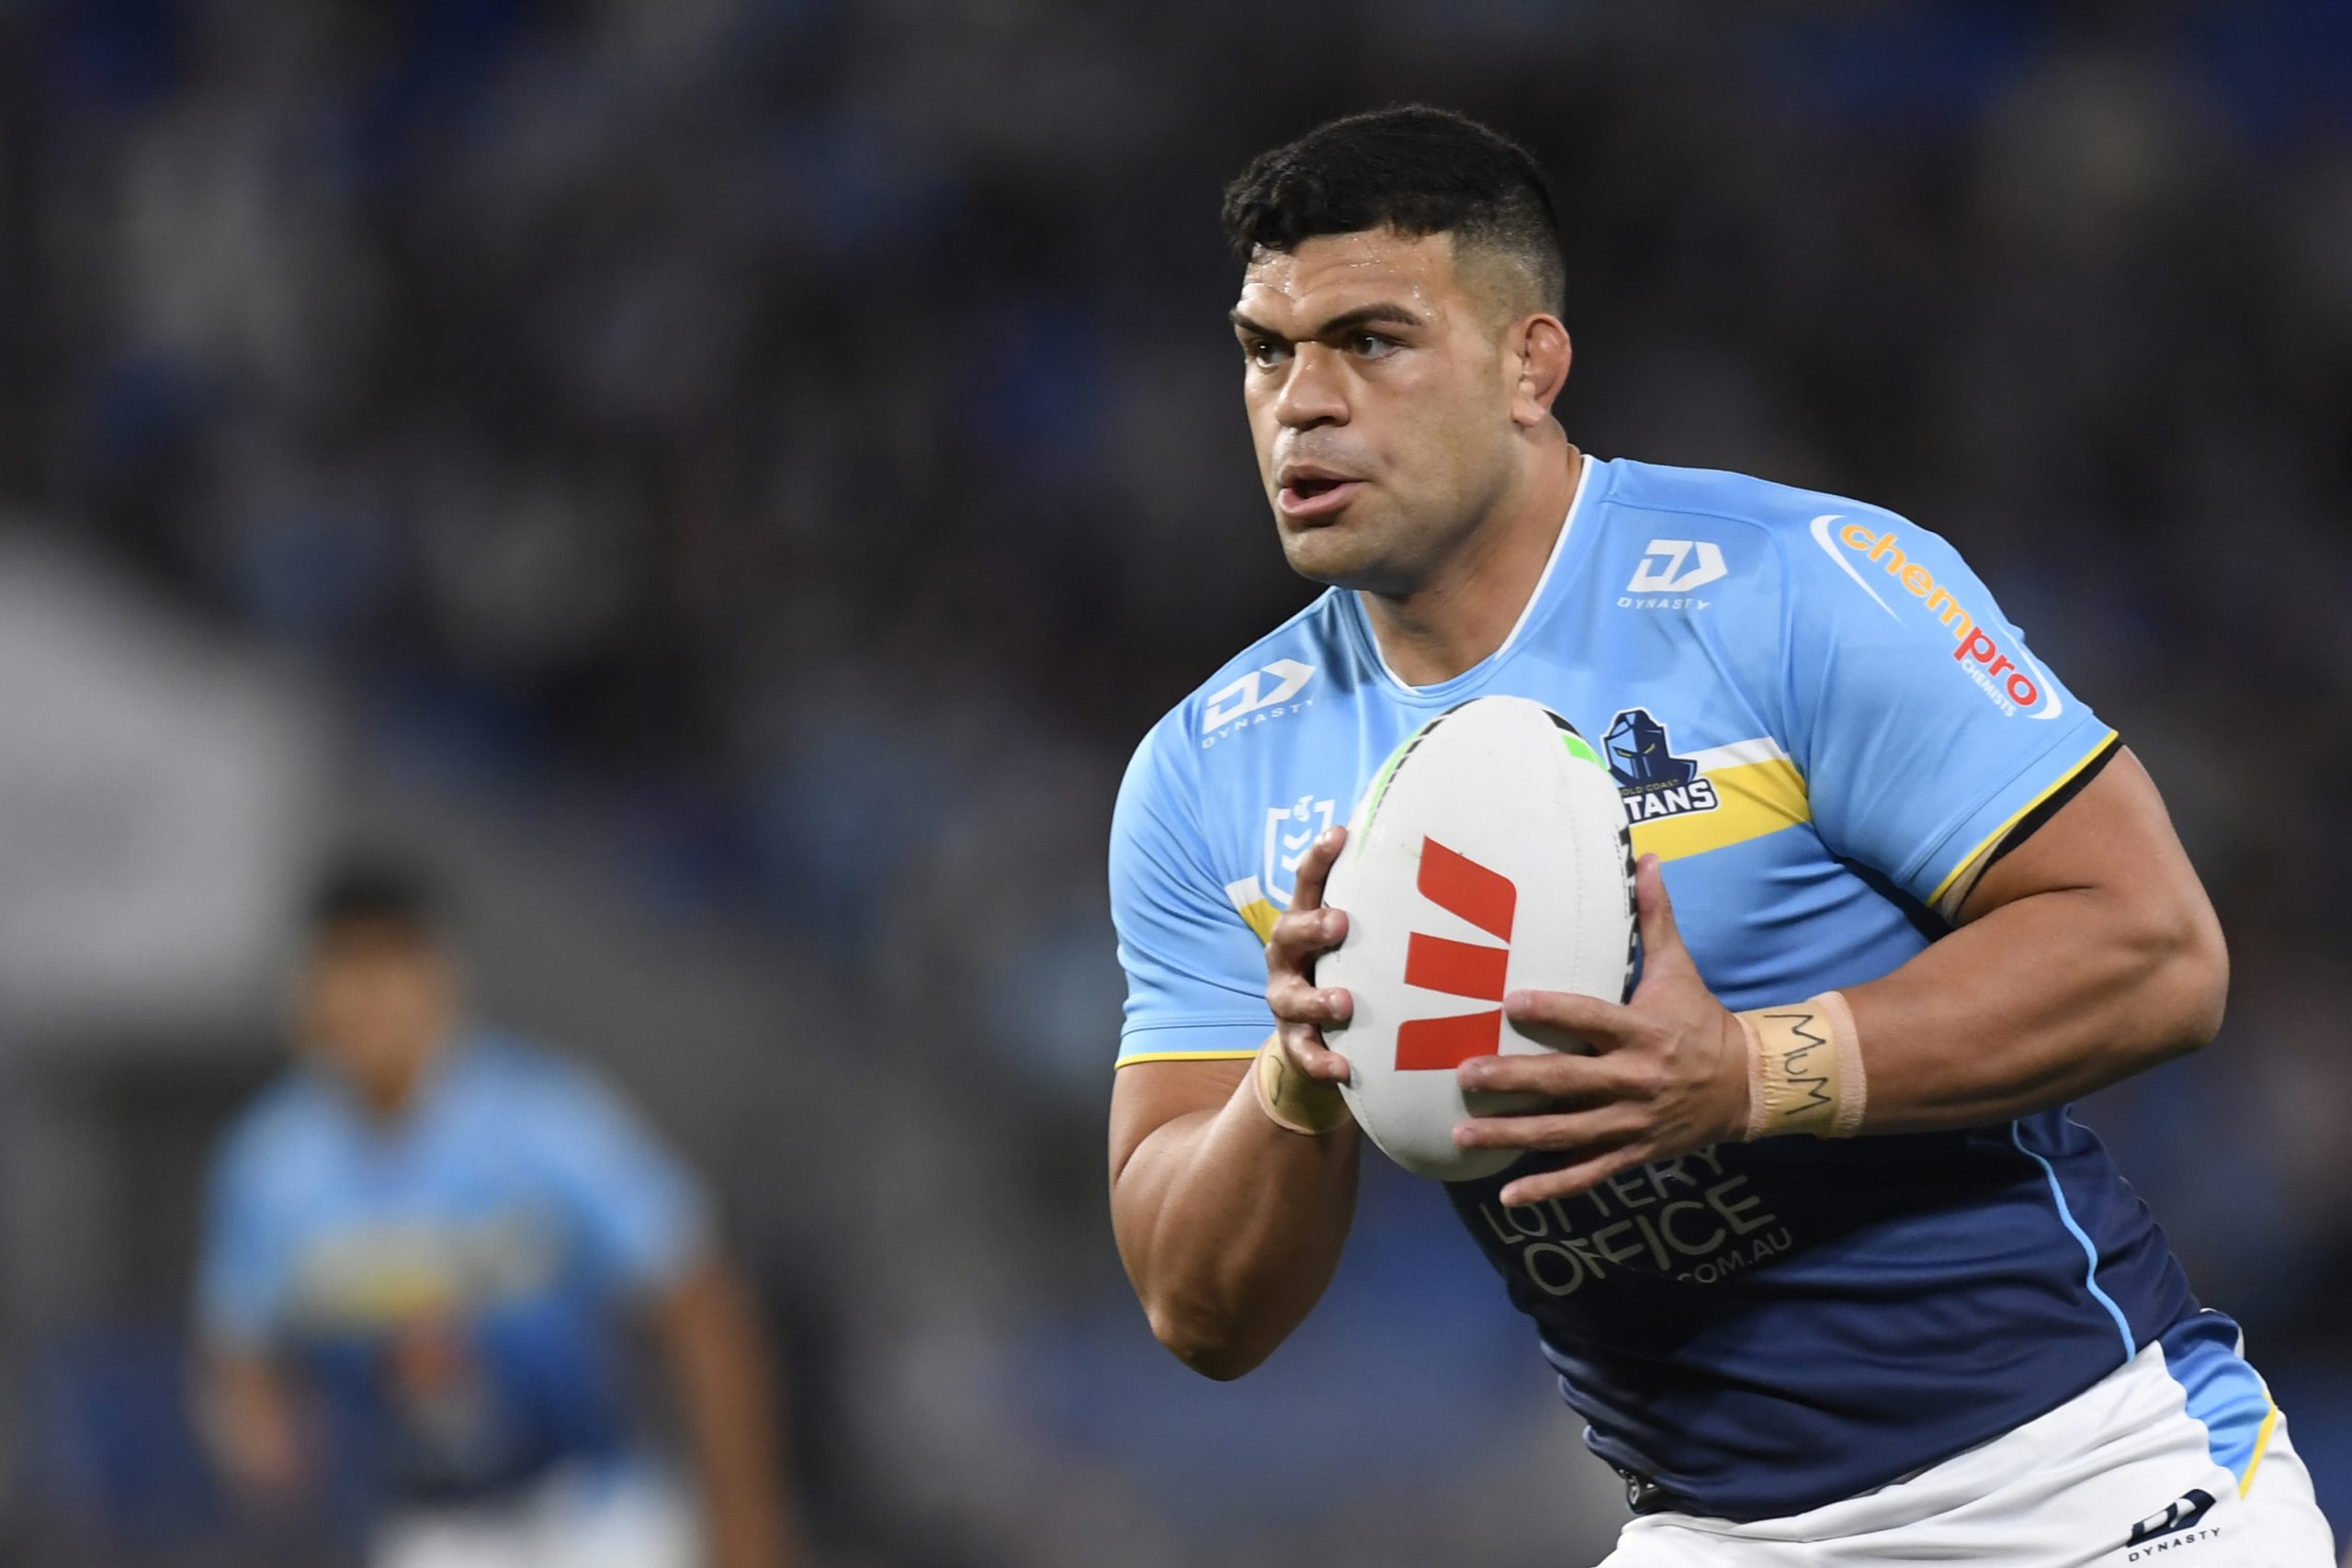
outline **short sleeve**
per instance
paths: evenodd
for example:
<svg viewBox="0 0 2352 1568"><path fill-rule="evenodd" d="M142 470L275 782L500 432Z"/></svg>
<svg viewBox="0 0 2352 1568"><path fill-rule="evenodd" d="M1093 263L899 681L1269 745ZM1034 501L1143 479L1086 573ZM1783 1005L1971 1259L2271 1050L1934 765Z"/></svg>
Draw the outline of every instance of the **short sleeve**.
<svg viewBox="0 0 2352 1568"><path fill-rule="evenodd" d="M1157 731L1139 747L1122 783L1114 815L1109 859L1111 905L1127 991L1117 1066L1164 1060L1247 1058L1273 1028L1264 998L1265 958L1261 941L1224 897L1189 810L1156 753L1160 737Z"/></svg>
<svg viewBox="0 0 2352 1568"><path fill-rule="evenodd" d="M2036 658L1982 583L1943 538L1883 512L1860 510L1814 519L1806 536L1782 536L1787 571L1782 613L1792 751L1805 777L1815 827L1830 850L1883 874L1929 907L1977 855L2103 754L2114 734Z"/></svg>
<svg viewBox="0 0 2352 1568"><path fill-rule="evenodd" d="M208 1178L201 1248L198 1266L196 1315L200 1332L209 1341L245 1350L264 1347L278 1329L290 1283L290 1243L272 1201L267 1179L270 1165L248 1127L232 1135L217 1155Z"/></svg>
<svg viewBox="0 0 2352 1568"><path fill-rule="evenodd" d="M625 1296L652 1296L677 1283L703 1255L708 1243L707 1216L700 1188L675 1156L602 1079L571 1064L549 1064L551 1077L542 1125L545 1156L551 1163L560 1193L583 1243L586 1259L598 1278Z"/></svg>

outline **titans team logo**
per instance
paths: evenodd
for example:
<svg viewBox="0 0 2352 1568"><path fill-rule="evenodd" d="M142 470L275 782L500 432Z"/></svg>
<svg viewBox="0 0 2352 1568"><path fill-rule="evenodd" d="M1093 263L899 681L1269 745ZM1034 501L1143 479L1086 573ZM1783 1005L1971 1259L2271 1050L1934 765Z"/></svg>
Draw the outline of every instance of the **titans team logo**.
<svg viewBox="0 0 2352 1568"><path fill-rule="evenodd" d="M1666 727L1643 707L1619 712L1606 733L1603 747L1612 776L1618 781L1628 825L1718 809L1720 801L1713 782L1700 773L1696 761L1673 754Z"/></svg>

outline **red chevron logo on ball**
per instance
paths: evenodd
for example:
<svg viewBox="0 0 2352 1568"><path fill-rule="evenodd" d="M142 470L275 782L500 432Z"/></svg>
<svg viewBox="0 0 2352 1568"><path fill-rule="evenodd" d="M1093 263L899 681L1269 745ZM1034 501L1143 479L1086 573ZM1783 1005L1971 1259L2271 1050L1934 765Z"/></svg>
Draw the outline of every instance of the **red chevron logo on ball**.
<svg viewBox="0 0 2352 1568"><path fill-rule="evenodd" d="M1424 837L1417 888L1434 904L1502 941L1502 946L1466 942L1415 931L1409 937L1404 978L1409 986L1500 1004L1505 993L1505 979L1516 908L1516 887L1510 879L1431 839ZM1473 1056L1494 1054L1498 1048L1502 1014L1498 1007L1477 1013L1407 1021L1398 1029L1396 1065L1398 1071L1449 1070Z"/></svg>

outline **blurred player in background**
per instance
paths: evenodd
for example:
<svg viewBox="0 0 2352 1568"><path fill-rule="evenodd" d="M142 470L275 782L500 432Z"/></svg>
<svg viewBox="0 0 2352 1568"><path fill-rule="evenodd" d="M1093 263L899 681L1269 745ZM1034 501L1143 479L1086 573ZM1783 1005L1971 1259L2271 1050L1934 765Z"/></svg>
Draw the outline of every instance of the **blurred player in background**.
<svg viewBox="0 0 2352 1568"><path fill-rule="evenodd" d="M768 1353L743 1290L718 1251L704 1201L691 1178L606 1086L575 1063L466 1021L457 967L420 884L397 867L352 864L322 889L297 1009L303 1058L246 1112L215 1156L198 1293L207 1430L237 1488L262 1504L290 1505L356 1467L369 1491L373 1568L783 1568L789 1555ZM641 1448L626 1407L626 1331L634 1323L651 1327L693 1437L707 1527Z"/></svg>
<svg viewBox="0 0 2352 1568"><path fill-rule="evenodd" d="M1400 741L1457 703L1489 693L1538 699L1605 745L1639 852L1642 977L1629 1001L1528 991L1500 998L1515 1021L1587 1041L1594 1055L1474 1055L1454 1067L1464 1088L1540 1095L1544 1110L1464 1122L1458 1144L1528 1152L1498 1176L1446 1189L1633 1504L1611 1568L1973 1560L2032 1568L2166 1561L2328 1568L2335 1557L2306 1473L2230 1319L2199 1308L2154 1222L2064 1102L2211 1040L2228 974L2220 930L2146 772L2040 663L1948 543L1880 507L1751 479L1581 454L1551 412L1570 367L1557 223L1541 173L1522 150L1458 115L1404 108L1336 121L1257 160L1227 191L1225 221L1247 265L1233 321L1261 471L1292 567L1332 589L1220 671L1146 738L1121 788L1112 837L1112 895L1129 997L1110 1127L1114 1220L1123 1256L1159 1338L1208 1376L1249 1372L1300 1323L1329 1281L1352 1217L1360 1139L1336 1088L1350 1067L1321 1033L1350 1019L1351 998L1313 983L1314 957L1347 941L1348 915L1319 901L1349 807Z"/></svg>

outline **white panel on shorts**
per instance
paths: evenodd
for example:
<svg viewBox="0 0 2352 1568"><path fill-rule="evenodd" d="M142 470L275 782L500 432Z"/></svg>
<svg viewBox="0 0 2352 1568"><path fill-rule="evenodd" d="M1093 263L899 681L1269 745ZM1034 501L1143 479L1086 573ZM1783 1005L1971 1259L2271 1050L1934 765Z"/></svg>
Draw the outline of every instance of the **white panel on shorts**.
<svg viewBox="0 0 2352 1568"><path fill-rule="evenodd" d="M2238 1476L2215 1459L2205 1425L2188 1413L2183 1388L2168 1372L2161 1346L2152 1345L2092 1388L2036 1420L1887 1487L1785 1518L1743 1523L1660 1513L1631 1520L1602 1568L1877 1568L1891 1562L1946 1560L1997 1562L2007 1568L2124 1568L2161 1562L2171 1568L2335 1568L2331 1530L2316 1505L2311 1480L2278 1418L2243 1495Z"/></svg>
<svg viewBox="0 0 2352 1568"><path fill-rule="evenodd" d="M684 1492L667 1477L642 1465L568 1468L505 1499L450 1508L401 1512L387 1522L369 1553L370 1568L701 1568L700 1524Z"/></svg>

